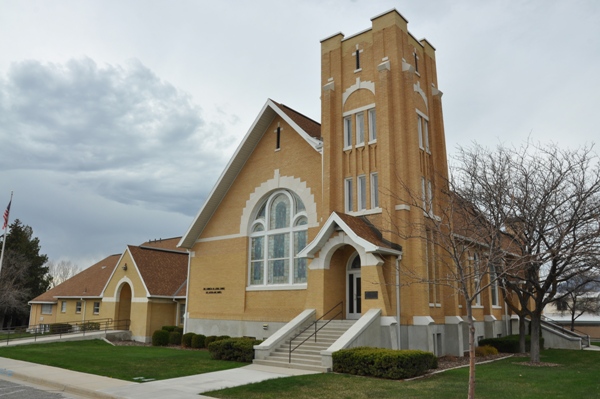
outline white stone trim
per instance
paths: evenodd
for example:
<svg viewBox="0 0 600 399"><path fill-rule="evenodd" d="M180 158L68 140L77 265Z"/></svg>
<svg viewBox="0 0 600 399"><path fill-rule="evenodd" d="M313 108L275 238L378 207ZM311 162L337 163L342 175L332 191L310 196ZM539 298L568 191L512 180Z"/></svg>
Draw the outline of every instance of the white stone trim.
<svg viewBox="0 0 600 399"><path fill-rule="evenodd" d="M342 106L346 104L345 103L351 94L360 89L366 89L370 91L375 95L375 87L374 82L370 81L364 81L364 82L360 80L360 76L356 78L356 83L352 85L345 90L343 94L343 99Z"/></svg>
<svg viewBox="0 0 600 399"><path fill-rule="evenodd" d="M435 323L434 319L430 316L413 316L413 325L420 325L424 326L428 325L433 324Z"/></svg>
<svg viewBox="0 0 600 399"><path fill-rule="evenodd" d="M230 235L217 236L211 237L203 238L196 240L196 243L203 242L209 242L216 241L233 239L243 237L243 235L241 234L232 234Z"/></svg>
<svg viewBox="0 0 600 399"><path fill-rule="evenodd" d="M413 87L414 91L418 93L423 99L425 103L427 109L428 111L428 100L426 95L422 88L421 89L420 83L418 80L417 83L415 83Z"/></svg>
<svg viewBox="0 0 600 399"><path fill-rule="evenodd" d="M266 285L251 285L246 287L246 291L275 291L298 290L303 290L307 289L307 284L305 283L303 284L288 284Z"/></svg>
<svg viewBox="0 0 600 399"><path fill-rule="evenodd" d="M410 205L404 204L400 204L395 206L395 210L399 211L402 210L410 211L411 208Z"/></svg>
<svg viewBox="0 0 600 399"><path fill-rule="evenodd" d="M317 213L317 209L313 193L306 183L299 178L291 176L280 176L279 168L274 171L274 177L264 182L251 193L242 212L240 223L240 236L247 236L251 218L256 207L261 200L269 193L277 189L287 189L298 195L304 204L305 208L309 227L318 226Z"/></svg>

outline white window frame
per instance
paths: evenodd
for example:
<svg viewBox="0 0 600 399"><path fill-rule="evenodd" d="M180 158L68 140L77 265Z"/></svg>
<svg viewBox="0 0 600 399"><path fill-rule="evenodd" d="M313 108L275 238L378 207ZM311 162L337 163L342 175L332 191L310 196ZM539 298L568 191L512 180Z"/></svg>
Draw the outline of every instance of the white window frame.
<svg viewBox="0 0 600 399"><path fill-rule="evenodd" d="M184 325L185 321L185 315L186 307L186 303L180 303L179 306L179 323L180 325Z"/></svg>
<svg viewBox="0 0 600 399"><path fill-rule="evenodd" d="M345 206L345 210L347 213L353 211L353 179L351 176L350 178L346 178L344 181L344 190Z"/></svg>
<svg viewBox="0 0 600 399"><path fill-rule="evenodd" d="M355 116L356 130L356 146L364 146L365 142L365 116L364 112L357 112Z"/></svg>
<svg viewBox="0 0 600 399"><path fill-rule="evenodd" d="M372 108L367 111L368 115L369 138L369 144L371 144L376 143L377 139L376 120L376 108Z"/></svg>
<svg viewBox="0 0 600 399"><path fill-rule="evenodd" d="M82 303L81 301L77 301L76 304L75 312L76 314L80 314L82 310Z"/></svg>
<svg viewBox="0 0 600 399"><path fill-rule="evenodd" d="M371 208L379 208L379 199L378 178L378 174L377 172L373 172L370 176L370 186L371 204Z"/></svg>
<svg viewBox="0 0 600 399"><path fill-rule="evenodd" d="M66 313L67 307L67 301L61 301L61 313Z"/></svg>
<svg viewBox="0 0 600 399"><path fill-rule="evenodd" d="M497 274L495 268L496 267L492 264L489 265L490 273L490 286L491 292L492 306L498 307L499 305L498 285Z"/></svg>
<svg viewBox="0 0 600 399"><path fill-rule="evenodd" d="M427 211L427 206L426 187L426 180L424 176L422 176L421 179L421 193L422 207L424 212L426 213Z"/></svg>
<svg viewBox="0 0 600 399"><path fill-rule="evenodd" d="M476 251L473 255L473 259L474 281L474 289L478 291L481 283L480 267L480 263L479 265L480 259L479 255ZM479 306L478 307L482 306L481 303L481 291L480 291L476 294L475 299L475 306Z"/></svg>
<svg viewBox="0 0 600 399"><path fill-rule="evenodd" d="M265 214L264 218L255 218L251 225L249 237L250 241L248 257L248 278L247 289L271 289L279 287L289 287L291 290L299 287L306 287L306 281L300 282L295 280L295 271L296 260L300 259L295 255L304 248L295 249L295 239L296 233L302 232L308 235L307 213L299 197L291 192L284 190L278 190L271 193L267 199L259 204L257 211L265 206ZM281 228L270 228L270 221L271 204L275 198L282 194L286 196L290 206L288 226ZM284 234L288 236L287 249L287 254L283 257L274 258L269 256L269 238ZM276 260L284 260L287 268L287 282L269 282L269 263ZM253 239L262 238L262 246L263 258L258 260L252 260ZM262 279L261 283L253 283L252 274L252 268L254 262L262 269ZM256 225L260 225L264 228L259 231L253 232ZM306 266L306 274L309 269ZM304 221L303 225L298 223ZM303 278L307 279L307 275Z"/></svg>
<svg viewBox="0 0 600 399"><path fill-rule="evenodd" d="M362 211L367 209L367 198L366 175L359 175L357 178L357 210Z"/></svg>
<svg viewBox="0 0 600 399"><path fill-rule="evenodd" d="M100 312L100 303L101 302L97 301L93 303L93 313L94 315L98 315Z"/></svg>
<svg viewBox="0 0 600 399"><path fill-rule="evenodd" d="M41 314L46 315L51 315L52 313L52 309L53 305L51 304L42 304L41 307Z"/></svg>
<svg viewBox="0 0 600 399"><path fill-rule="evenodd" d="M343 120L344 138L344 150L352 148L352 116L345 116Z"/></svg>
<svg viewBox="0 0 600 399"><path fill-rule="evenodd" d="M420 149L428 153L432 153L430 151L429 126L429 120L427 116L417 110L417 130L419 146Z"/></svg>

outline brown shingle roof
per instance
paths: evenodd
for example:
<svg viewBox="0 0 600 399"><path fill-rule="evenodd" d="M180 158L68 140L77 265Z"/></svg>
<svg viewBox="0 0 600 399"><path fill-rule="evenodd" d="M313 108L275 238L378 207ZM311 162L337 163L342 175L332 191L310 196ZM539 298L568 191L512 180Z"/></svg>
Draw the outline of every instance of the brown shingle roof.
<svg viewBox="0 0 600 399"><path fill-rule="evenodd" d="M181 291L182 284L187 280L188 253L183 252L179 253L145 247L127 246L137 266L141 276L151 296L172 296Z"/></svg>
<svg viewBox="0 0 600 399"><path fill-rule="evenodd" d="M121 254L116 254L108 257L93 265L50 290L33 299L31 302L56 302L56 298L65 297L100 297L102 291L116 266Z"/></svg>
<svg viewBox="0 0 600 399"><path fill-rule="evenodd" d="M276 103L285 114L291 119L310 136L321 140L321 125L317 122L306 116L292 109L285 105L280 103Z"/></svg>
<svg viewBox="0 0 600 399"><path fill-rule="evenodd" d="M336 212L335 212L345 224L346 223L351 230L360 237L369 242L379 247L401 250L400 246L383 239L380 231L376 228L364 217L358 217Z"/></svg>
<svg viewBox="0 0 600 399"><path fill-rule="evenodd" d="M178 249L177 245L181 237L176 237L172 238L152 240L148 241L141 244L140 247L146 247L159 248L178 251L181 252L186 252L185 249L179 248Z"/></svg>

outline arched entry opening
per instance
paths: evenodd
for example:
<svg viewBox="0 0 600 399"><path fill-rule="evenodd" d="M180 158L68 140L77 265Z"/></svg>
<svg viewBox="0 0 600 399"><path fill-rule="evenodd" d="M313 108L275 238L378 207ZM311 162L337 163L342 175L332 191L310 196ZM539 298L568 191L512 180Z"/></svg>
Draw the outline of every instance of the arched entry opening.
<svg viewBox="0 0 600 399"><path fill-rule="evenodd" d="M116 318L119 322L119 326L114 326L118 329L128 329L131 313L132 291L130 285L125 283L121 286L118 298L118 309L116 313Z"/></svg>
<svg viewBox="0 0 600 399"><path fill-rule="evenodd" d="M361 263L359 254L356 251L349 259L347 266L346 303L347 315L347 319L359 319L361 315L362 301L361 272Z"/></svg>

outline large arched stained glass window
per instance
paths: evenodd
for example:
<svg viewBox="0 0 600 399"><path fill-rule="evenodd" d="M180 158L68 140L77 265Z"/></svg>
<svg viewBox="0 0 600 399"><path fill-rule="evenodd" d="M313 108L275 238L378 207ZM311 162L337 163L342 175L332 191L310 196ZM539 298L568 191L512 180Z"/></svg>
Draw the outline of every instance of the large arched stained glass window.
<svg viewBox="0 0 600 399"><path fill-rule="evenodd" d="M306 259L302 259L295 256L307 245L307 218L304 205L298 196L289 191L281 190L273 193L260 204L250 227L250 249L249 286L296 284L306 284L307 278Z"/></svg>

